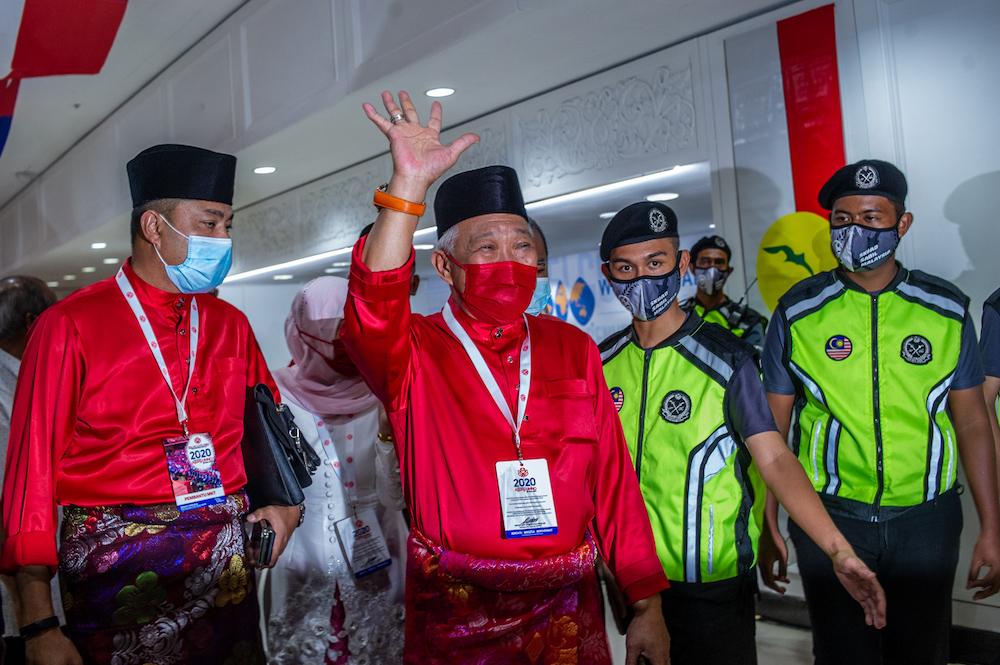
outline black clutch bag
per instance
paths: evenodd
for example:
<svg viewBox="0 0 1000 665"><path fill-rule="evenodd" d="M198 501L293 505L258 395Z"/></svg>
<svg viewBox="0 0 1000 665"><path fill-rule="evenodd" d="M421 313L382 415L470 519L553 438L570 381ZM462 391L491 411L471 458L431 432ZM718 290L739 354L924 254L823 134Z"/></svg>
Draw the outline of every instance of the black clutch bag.
<svg viewBox="0 0 1000 665"><path fill-rule="evenodd" d="M291 413L283 404L276 404L272 393L268 386L262 383L247 389L244 420L244 435L242 443L242 451L247 479L246 490L253 510L269 505L293 506L301 504L304 500L303 488L312 484L311 476L321 462L318 455L302 438Z"/></svg>

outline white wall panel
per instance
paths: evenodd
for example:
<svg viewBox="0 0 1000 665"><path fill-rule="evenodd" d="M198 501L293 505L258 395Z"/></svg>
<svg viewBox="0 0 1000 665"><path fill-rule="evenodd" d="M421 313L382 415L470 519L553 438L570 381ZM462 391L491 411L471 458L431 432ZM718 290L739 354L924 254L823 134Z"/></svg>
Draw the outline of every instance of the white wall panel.
<svg viewBox="0 0 1000 665"><path fill-rule="evenodd" d="M700 125L703 120L700 67L696 44L689 42L594 76L512 107L515 166L519 172L526 200L532 201L629 177L708 159Z"/></svg>
<svg viewBox="0 0 1000 665"><path fill-rule="evenodd" d="M241 51L244 82L245 126L252 129L256 123L270 119L309 96L335 83L338 79L338 67L333 6L330 0L280 0L266 4L261 10L250 15L241 25Z"/></svg>
<svg viewBox="0 0 1000 665"><path fill-rule="evenodd" d="M374 190L388 179L389 159L383 156L363 163L239 211L234 224L234 266L231 274L354 245L361 229L375 219L375 210L371 202Z"/></svg>
<svg viewBox="0 0 1000 665"><path fill-rule="evenodd" d="M231 36L227 33L202 53L185 64L182 69L171 76L167 86L170 133L171 141L221 149L232 143L236 137L235 104Z"/></svg>
<svg viewBox="0 0 1000 665"><path fill-rule="evenodd" d="M513 0L450 0L446 2L406 2L402 0L387 2L371 2L367 0L350 0L349 13L352 67L361 71L364 79L369 80L399 68L459 40L470 31L517 9Z"/></svg>

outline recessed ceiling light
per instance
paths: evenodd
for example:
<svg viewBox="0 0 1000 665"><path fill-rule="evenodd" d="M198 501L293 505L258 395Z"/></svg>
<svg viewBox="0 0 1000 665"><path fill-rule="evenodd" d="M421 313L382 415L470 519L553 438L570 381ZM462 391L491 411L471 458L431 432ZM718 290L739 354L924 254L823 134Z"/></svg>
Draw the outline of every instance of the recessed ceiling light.
<svg viewBox="0 0 1000 665"><path fill-rule="evenodd" d="M660 202L673 200L678 198L680 194L674 193L656 193L658 194L653 194L646 197L646 200L652 202Z"/></svg>
<svg viewBox="0 0 1000 665"><path fill-rule="evenodd" d="M106 258L102 260L105 265L115 265L119 263L119 259L115 258Z"/></svg>
<svg viewBox="0 0 1000 665"><path fill-rule="evenodd" d="M350 267L352 263L348 262L335 262L330 265L335 268L341 268Z"/></svg>
<svg viewBox="0 0 1000 665"><path fill-rule="evenodd" d="M54 288L59 286L59 282L57 281L50 281L46 282L46 285L51 288Z"/></svg>
<svg viewBox="0 0 1000 665"><path fill-rule="evenodd" d="M91 243L91 248L95 250L105 249L107 247L107 243L103 242L95 242Z"/></svg>
<svg viewBox="0 0 1000 665"><path fill-rule="evenodd" d="M711 229L715 229L716 228L716 224L713 223L709 225L710 230Z"/></svg>
<svg viewBox="0 0 1000 665"><path fill-rule="evenodd" d="M344 272L345 268L328 268L323 271L327 274L332 274L337 273Z"/></svg>
<svg viewBox="0 0 1000 665"><path fill-rule="evenodd" d="M290 274L279 274L273 276L274 281L275 280L282 281L289 280L293 279L294 276Z"/></svg>
<svg viewBox="0 0 1000 665"><path fill-rule="evenodd" d="M434 232L436 232L437 228L436 226L433 226L415 231L413 235L416 236Z"/></svg>
<svg viewBox="0 0 1000 665"><path fill-rule="evenodd" d="M606 220L613 218L617 213L615 212L604 212L599 215L600 218Z"/></svg>
<svg viewBox="0 0 1000 665"><path fill-rule="evenodd" d="M63 280L66 281L72 281L76 280L77 276L74 274L63 275Z"/></svg>
<svg viewBox="0 0 1000 665"><path fill-rule="evenodd" d="M254 173L260 175L264 175L273 173L276 171L276 167L270 166L262 166L254 169Z"/></svg>
<svg viewBox="0 0 1000 665"><path fill-rule="evenodd" d="M413 246L415 250L420 251L433 250L436 246L432 244L417 244Z"/></svg>
<svg viewBox="0 0 1000 665"><path fill-rule="evenodd" d="M96 269L95 267L84 267L80 269L82 273L93 273L97 270Z"/></svg>
<svg viewBox="0 0 1000 665"><path fill-rule="evenodd" d="M452 88L444 87L432 88L434 89L427 90L425 94L429 97L436 98L449 96L455 93L455 90Z"/></svg>

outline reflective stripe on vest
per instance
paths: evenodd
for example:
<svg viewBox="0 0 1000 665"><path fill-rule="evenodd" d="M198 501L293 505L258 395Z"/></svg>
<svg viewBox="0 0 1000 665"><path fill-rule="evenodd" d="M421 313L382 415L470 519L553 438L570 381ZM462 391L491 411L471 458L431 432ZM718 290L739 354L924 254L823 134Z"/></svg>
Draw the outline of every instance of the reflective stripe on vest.
<svg viewBox="0 0 1000 665"><path fill-rule="evenodd" d="M764 486L746 448L727 427L724 415L726 387L740 358L725 358L711 350L700 320L698 329L673 343L647 352L632 341L630 330L614 336L601 345L606 380L618 407L628 446L633 458L661 560L668 578L675 581L706 582L728 579L749 571L754 564L763 508Z"/></svg>
<svg viewBox="0 0 1000 665"><path fill-rule="evenodd" d="M797 387L793 447L818 492L872 504L876 512L879 506L908 506L931 500L954 485L956 460L954 427L946 411L947 396L959 358L965 305L954 292L916 273L905 273L902 282L876 296L848 288L831 272L816 276L794 288L782 301L788 323L786 361Z"/></svg>

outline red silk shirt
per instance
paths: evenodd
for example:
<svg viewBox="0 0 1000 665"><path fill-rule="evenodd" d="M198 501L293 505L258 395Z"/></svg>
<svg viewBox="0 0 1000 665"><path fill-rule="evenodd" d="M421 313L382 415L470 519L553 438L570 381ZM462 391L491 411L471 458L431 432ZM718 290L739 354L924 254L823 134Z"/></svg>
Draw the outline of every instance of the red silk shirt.
<svg viewBox="0 0 1000 665"><path fill-rule="evenodd" d="M524 458L546 458L553 490L558 534L514 539L504 538L495 463L518 458L511 430L461 346L439 313L425 318L410 312L409 293L413 259L399 269L374 273L361 262L362 241L355 247L341 339L375 393L385 404L395 432L404 490L417 529L442 547L482 557L526 559L566 553L579 545L589 527L630 602L652 595L669 586L656 553L650 525L623 433L604 379L598 349L585 333L552 317L528 317L531 337L531 382L521 433ZM525 334L524 322L496 328L468 317L450 299L448 304L476 344L516 414L520 346Z"/></svg>
<svg viewBox="0 0 1000 665"><path fill-rule="evenodd" d="M0 568L4 573L26 565L57 566L55 504L88 506L173 502L162 439L182 434L174 402L132 312L113 277L80 290L46 310L31 328L16 390L3 491L3 524L5 532ZM225 490L229 494L246 484L241 448L246 387L261 382L275 388L246 317L234 307L212 296L198 295L201 331L187 403L190 431L211 433ZM126 262L124 269L152 325L176 392L180 395L188 375L190 295L164 292L143 282Z"/></svg>

